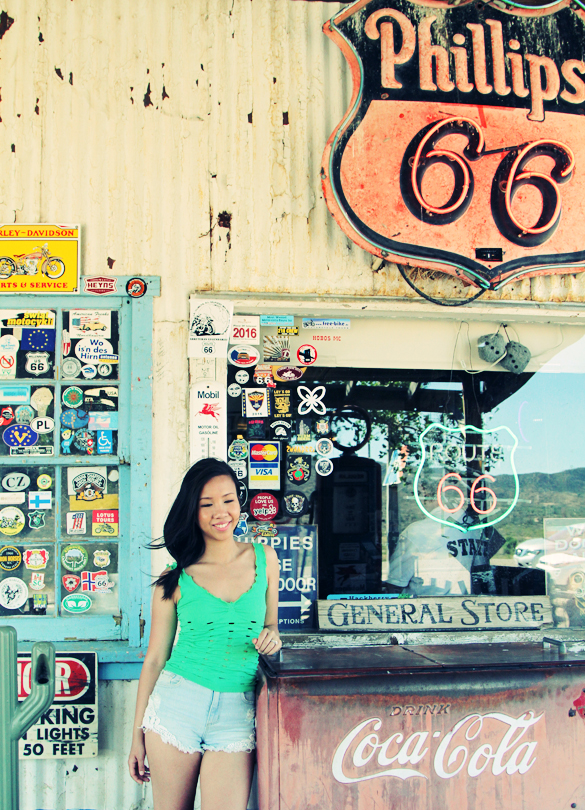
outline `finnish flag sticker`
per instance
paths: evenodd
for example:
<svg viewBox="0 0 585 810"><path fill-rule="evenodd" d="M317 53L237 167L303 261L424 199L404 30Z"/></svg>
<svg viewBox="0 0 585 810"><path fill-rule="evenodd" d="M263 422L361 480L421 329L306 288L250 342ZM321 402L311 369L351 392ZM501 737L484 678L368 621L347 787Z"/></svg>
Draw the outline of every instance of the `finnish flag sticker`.
<svg viewBox="0 0 585 810"><path fill-rule="evenodd" d="M28 494L28 509L52 509L52 493L49 491L30 491Z"/></svg>

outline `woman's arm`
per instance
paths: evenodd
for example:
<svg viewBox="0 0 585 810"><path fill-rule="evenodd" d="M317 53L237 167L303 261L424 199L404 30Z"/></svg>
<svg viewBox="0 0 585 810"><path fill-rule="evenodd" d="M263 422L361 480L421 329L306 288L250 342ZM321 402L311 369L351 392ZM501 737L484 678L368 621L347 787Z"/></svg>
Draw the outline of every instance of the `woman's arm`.
<svg viewBox="0 0 585 810"><path fill-rule="evenodd" d="M144 733L140 726L142 722L148 701L159 675L171 653L177 625L176 604L173 599L163 600L163 586L157 586L153 595L151 628L148 648L143 664L139 681L131 751L128 762L131 777L140 784L149 781L149 772L144 763L145 756Z"/></svg>
<svg viewBox="0 0 585 810"><path fill-rule="evenodd" d="M280 572L277 554L271 546L265 545L267 568L267 576L268 584L266 598L266 610L264 627L257 639L252 640L258 652L264 654L274 654L283 647L278 630L278 612L279 578Z"/></svg>

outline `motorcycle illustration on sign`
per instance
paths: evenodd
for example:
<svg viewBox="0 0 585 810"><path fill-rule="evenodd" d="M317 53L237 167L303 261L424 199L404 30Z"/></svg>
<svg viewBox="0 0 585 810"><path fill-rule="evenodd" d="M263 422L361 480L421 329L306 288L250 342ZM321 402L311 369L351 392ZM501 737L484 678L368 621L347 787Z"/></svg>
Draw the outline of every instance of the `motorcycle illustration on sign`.
<svg viewBox="0 0 585 810"><path fill-rule="evenodd" d="M50 279L53 280L60 278L65 271L65 263L61 258L51 255L47 244L44 244L42 248L37 247L31 253L16 255L12 258L7 256L0 257L0 279L6 279L13 275L36 275L39 271Z"/></svg>
<svg viewBox="0 0 585 810"><path fill-rule="evenodd" d="M330 137L323 156L321 174L327 205L340 227L359 246L384 260L396 262L411 287L422 270L452 274L481 290L495 290L520 277L573 272L585 262L585 232L582 227L583 169L585 162L585 80L585 7L562 1L539 8L509 3L504 11L494 4L432 2L426 5L416 0L357 0L324 24L324 32L340 47L352 70L353 95L347 112Z"/></svg>

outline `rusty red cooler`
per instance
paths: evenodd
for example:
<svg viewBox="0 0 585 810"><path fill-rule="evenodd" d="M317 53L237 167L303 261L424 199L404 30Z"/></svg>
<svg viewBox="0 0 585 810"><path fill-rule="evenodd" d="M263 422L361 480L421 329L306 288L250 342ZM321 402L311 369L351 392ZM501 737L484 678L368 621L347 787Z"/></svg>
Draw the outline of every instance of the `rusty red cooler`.
<svg viewBox="0 0 585 810"><path fill-rule="evenodd" d="M582 776L585 741L585 653L562 653L536 643L404 647L392 646L343 649L285 649L279 662L262 661L262 683L258 700L259 810L376 810L434 810L450 806L462 810L560 810L585 807L585 784Z"/></svg>

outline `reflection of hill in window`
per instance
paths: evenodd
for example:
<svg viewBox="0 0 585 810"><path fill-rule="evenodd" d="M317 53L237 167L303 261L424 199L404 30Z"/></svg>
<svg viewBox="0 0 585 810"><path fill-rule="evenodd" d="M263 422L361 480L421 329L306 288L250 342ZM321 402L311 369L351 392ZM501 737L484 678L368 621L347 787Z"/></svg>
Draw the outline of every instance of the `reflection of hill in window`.
<svg viewBox="0 0 585 810"><path fill-rule="evenodd" d="M511 556L517 543L523 540L543 536L543 519L555 517L585 520L585 468L578 468L553 474L537 473L520 474L520 498L514 510L504 522L498 525L498 530L506 539L506 545L501 551ZM504 498L513 497L514 489L514 481L512 475L499 475L498 481Z"/></svg>

